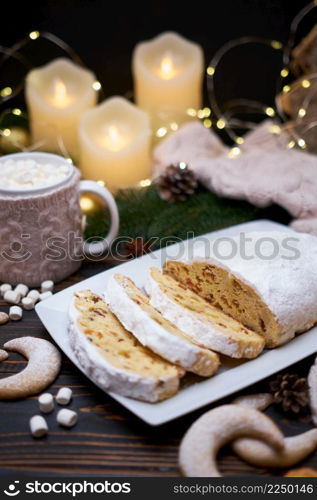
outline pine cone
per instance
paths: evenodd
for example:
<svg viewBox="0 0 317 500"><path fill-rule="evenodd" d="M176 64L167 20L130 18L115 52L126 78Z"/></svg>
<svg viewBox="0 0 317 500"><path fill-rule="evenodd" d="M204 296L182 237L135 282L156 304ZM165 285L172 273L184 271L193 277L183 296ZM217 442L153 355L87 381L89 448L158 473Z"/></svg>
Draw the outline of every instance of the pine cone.
<svg viewBox="0 0 317 500"><path fill-rule="evenodd" d="M133 239L129 242L125 244L125 248L126 258L132 258L139 257L148 253L151 251L151 246L153 242L144 240L144 238L140 237L136 237L138 238Z"/></svg>
<svg viewBox="0 0 317 500"><path fill-rule="evenodd" d="M184 201L198 189L198 181L193 171L189 169L187 165L182 162L177 164L168 166L163 174L156 180L157 189L160 196L163 200L171 202Z"/></svg>
<svg viewBox="0 0 317 500"><path fill-rule="evenodd" d="M306 377L299 377L295 374L279 374L270 384L270 389L274 398L274 402L282 407L285 412L292 412L296 414L300 413L300 411L307 408L309 402L307 381Z"/></svg>

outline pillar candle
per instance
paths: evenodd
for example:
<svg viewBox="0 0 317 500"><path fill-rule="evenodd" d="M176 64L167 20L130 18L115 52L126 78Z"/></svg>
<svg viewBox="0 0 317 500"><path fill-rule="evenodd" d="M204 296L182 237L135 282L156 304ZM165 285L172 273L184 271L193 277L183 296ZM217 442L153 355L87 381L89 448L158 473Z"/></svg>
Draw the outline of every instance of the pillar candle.
<svg viewBox="0 0 317 500"><path fill-rule="evenodd" d="M202 101L202 85L204 70L203 52L200 46L187 40L175 32L166 32L151 40L138 44L134 50L132 67L134 78L134 86L136 102L140 107L150 112L153 118L159 114L166 115L178 121L178 117L184 115L189 108L199 109Z"/></svg>
<svg viewBox="0 0 317 500"><path fill-rule="evenodd" d="M96 105L98 84L94 74L67 59L59 58L44 66L35 69L28 73L26 80L26 98L30 119L32 142L37 145L37 149L56 152L76 158L78 157L78 128L79 120L84 111Z"/></svg>
<svg viewBox="0 0 317 500"><path fill-rule="evenodd" d="M151 136L150 127L150 121L147 113L139 109L124 98L118 97L112 97L93 109L85 112L81 119L79 128L80 146L80 167L84 176L89 179L105 181L108 187L114 189L131 185L149 177L151 160L150 153Z"/></svg>

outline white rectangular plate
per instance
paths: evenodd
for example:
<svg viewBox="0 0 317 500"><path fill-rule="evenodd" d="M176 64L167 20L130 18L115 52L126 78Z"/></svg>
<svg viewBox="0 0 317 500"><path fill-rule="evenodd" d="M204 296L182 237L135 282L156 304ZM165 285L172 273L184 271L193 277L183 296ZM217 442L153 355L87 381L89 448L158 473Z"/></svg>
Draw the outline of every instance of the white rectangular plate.
<svg viewBox="0 0 317 500"><path fill-rule="evenodd" d="M316 352L317 348L317 327L299 336L284 346L263 353L254 360L241 362L233 361L222 365L218 373L212 378L198 382L183 388L177 395L165 401L153 404L138 401L121 396L111 392L109 394L116 400L150 425L160 425L236 392ZM69 345L67 331L67 317L68 307L73 293L78 290L89 289L99 294L105 290L107 281L114 272L118 272L128 275L140 286L144 285L149 267L154 266L160 267L166 258L166 251L169 258L176 257L179 251L187 247L188 242L174 244L165 250L159 250L136 259L132 260L80 282L56 294L51 298L37 304L36 311L41 320L52 337L62 350L78 368L82 370ZM292 231L288 228L270 221L262 220L235 226L204 235L210 242L216 238L232 236L242 231Z"/></svg>

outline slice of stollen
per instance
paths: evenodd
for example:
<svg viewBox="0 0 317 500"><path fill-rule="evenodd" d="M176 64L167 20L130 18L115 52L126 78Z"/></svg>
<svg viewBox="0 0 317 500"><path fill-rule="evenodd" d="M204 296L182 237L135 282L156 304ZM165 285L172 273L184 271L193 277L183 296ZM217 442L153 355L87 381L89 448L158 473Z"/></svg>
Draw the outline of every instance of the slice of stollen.
<svg viewBox="0 0 317 500"><path fill-rule="evenodd" d="M285 231L265 231L261 232L240 233L229 238L220 238L210 243L210 247L203 245L192 256L176 261L165 261L163 272L213 305L265 338L266 346L272 348L282 345L294 338L296 334L304 332L317 323L317 239L314 235ZM219 241L222 249L219 253L218 245Z"/></svg>
<svg viewBox="0 0 317 500"><path fill-rule="evenodd" d="M152 351L171 362L177 364L185 369L201 376L210 376L214 374L219 366L219 358L217 354L198 345L194 342L185 334L167 320L156 310L150 305L148 297L143 294L130 278L123 276L119 274L115 274L109 279L107 289L107 298L111 310L125 327L145 346L149 347Z"/></svg>
<svg viewBox="0 0 317 500"><path fill-rule="evenodd" d="M157 268L151 268L146 285L146 290L150 297L150 303L167 318L193 339L206 347L233 358L254 358L260 354L264 347L264 340L261 336L250 330L218 309L210 305L201 297L179 285L174 279L167 275L163 275Z"/></svg>
<svg viewBox="0 0 317 500"><path fill-rule="evenodd" d="M89 290L84 290L74 294L69 311L69 336L71 346L80 364L88 375L104 390L115 392L124 396L150 402L156 402L170 397L177 393L179 386L179 378L184 375L184 370L162 359L141 345L132 334L127 331L112 313L103 299Z"/></svg>

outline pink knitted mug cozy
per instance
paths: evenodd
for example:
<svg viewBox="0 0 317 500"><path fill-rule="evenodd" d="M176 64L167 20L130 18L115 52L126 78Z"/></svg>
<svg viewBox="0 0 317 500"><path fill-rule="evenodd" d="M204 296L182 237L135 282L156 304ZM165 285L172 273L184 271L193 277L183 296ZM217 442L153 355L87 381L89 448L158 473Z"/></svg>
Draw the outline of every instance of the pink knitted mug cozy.
<svg viewBox="0 0 317 500"><path fill-rule="evenodd" d="M106 189L91 181L80 181L79 171L74 167L70 167L70 174L64 182L39 190L15 192L0 190L0 280L14 285L19 283L23 283L29 286L39 286L42 281L49 279L57 282L67 277L76 271L81 265L85 254L95 254L107 248L118 231L118 214L116 205L111 195ZM79 202L80 192L93 192L101 196L106 202L111 213L112 221L110 232L105 239L98 243L84 244L83 240L82 219ZM19 153L0 158L2 162L4 158L31 157L36 159L45 157L46 161L65 162L63 158L54 155L43 153Z"/></svg>

